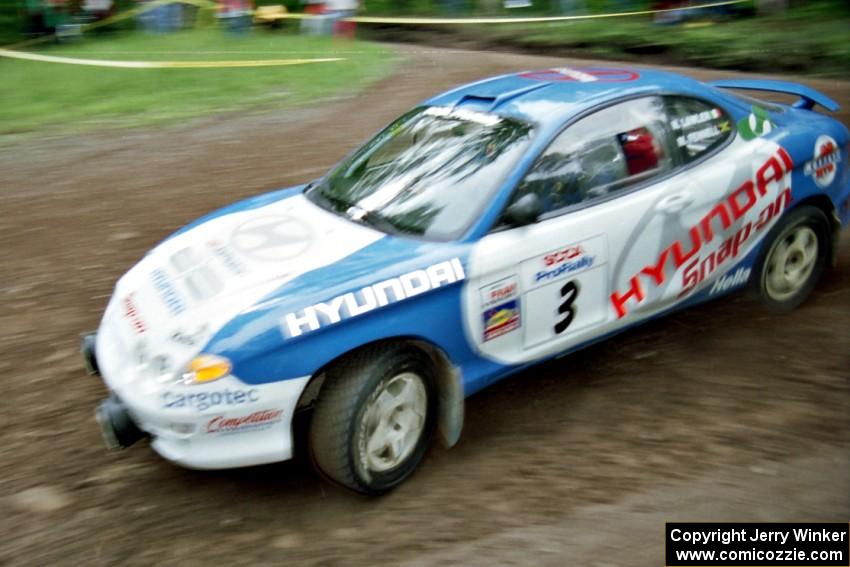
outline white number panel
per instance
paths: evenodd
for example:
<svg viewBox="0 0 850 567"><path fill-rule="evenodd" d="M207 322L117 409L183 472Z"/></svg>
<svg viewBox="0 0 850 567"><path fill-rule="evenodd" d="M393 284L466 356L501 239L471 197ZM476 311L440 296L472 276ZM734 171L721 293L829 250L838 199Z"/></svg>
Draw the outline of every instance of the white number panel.
<svg viewBox="0 0 850 567"><path fill-rule="evenodd" d="M586 240L558 247L538 256L524 261L520 267L523 286L522 305L522 316L524 320L524 333L523 346L528 349L550 341L563 342L566 346L577 332L604 322L608 313L608 264L606 238L600 235Z"/></svg>

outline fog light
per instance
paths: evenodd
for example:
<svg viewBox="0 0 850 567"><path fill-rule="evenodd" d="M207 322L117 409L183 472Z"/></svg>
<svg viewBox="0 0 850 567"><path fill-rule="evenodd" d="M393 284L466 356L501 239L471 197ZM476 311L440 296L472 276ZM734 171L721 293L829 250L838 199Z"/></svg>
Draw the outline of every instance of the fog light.
<svg viewBox="0 0 850 567"><path fill-rule="evenodd" d="M183 384L199 384L208 383L220 379L229 375L232 368L230 361L223 357L209 354L202 354L193 359L189 364L187 370L182 377Z"/></svg>

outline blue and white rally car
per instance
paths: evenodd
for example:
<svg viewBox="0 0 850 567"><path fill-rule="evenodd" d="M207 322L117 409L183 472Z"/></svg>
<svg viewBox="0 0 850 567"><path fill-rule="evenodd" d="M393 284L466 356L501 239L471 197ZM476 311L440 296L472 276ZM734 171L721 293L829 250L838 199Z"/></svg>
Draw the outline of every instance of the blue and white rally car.
<svg viewBox="0 0 850 567"><path fill-rule="evenodd" d="M749 285L772 308L790 309L803 302L833 259L838 230L850 220L850 175L847 168L848 129L812 108L838 109L833 100L803 85L776 81L734 80L705 84L667 72L598 68L559 68L502 76L461 87L431 99L395 121L316 182L252 198L202 218L162 242L119 280L96 336L86 337L83 350L91 370L101 374L111 393L95 413L110 447L124 447L147 435L157 453L181 465L205 470L283 461L293 456L293 416L308 411L307 448L320 473L355 491L376 494L395 487L415 469L437 430L451 446L461 434L464 398L525 367L578 348L654 317ZM771 104L733 94L728 89L773 91L800 96L794 105Z"/></svg>

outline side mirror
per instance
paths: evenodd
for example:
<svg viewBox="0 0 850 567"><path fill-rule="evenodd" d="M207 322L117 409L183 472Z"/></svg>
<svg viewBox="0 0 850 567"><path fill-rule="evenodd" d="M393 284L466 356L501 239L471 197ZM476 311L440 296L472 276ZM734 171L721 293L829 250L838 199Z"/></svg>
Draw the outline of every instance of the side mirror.
<svg viewBox="0 0 850 567"><path fill-rule="evenodd" d="M533 192L528 192L506 208L504 216L506 222L510 225L516 227L527 225L536 222L543 212L543 208L540 199L537 194Z"/></svg>

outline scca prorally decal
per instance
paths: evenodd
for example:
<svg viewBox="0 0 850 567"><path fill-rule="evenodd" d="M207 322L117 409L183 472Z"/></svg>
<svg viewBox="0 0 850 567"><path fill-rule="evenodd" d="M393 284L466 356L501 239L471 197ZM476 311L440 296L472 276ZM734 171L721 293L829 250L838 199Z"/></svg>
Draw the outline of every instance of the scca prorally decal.
<svg viewBox="0 0 850 567"><path fill-rule="evenodd" d="M317 330L321 327L337 323L342 320L361 315L377 308L409 298L442 286L464 280L465 276L462 264L457 257L449 261L441 262L420 270L416 270L363 288L356 292L350 292L336 297L329 301L310 306L298 312L291 312L285 315L282 327L284 336L290 338L297 337L305 333Z"/></svg>
<svg viewBox="0 0 850 567"><path fill-rule="evenodd" d="M736 257L742 246L791 203L790 173L793 169L793 162L787 152L780 147L775 155L770 157L759 167L753 180L747 180L729 195L727 199L713 207L701 220L689 230L689 245L677 240L661 251L655 264L649 264L629 279L629 288L622 292L616 291L609 296L619 319L628 314L627 302L632 301L639 303L646 297L641 276L660 288L667 278L666 268L671 257L676 270L687 264L683 277L683 290L680 297L690 292L704 279L718 268L728 259ZM734 222L740 219L767 195L769 183L782 183L778 196L762 209L757 220L746 224L731 237L725 241L717 251L713 251L703 258L698 255L703 246L713 241L715 236L713 221L719 220L722 230L728 230ZM688 252L684 252L685 246L689 246Z"/></svg>
<svg viewBox="0 0 850 567"><path fill-rule="evenodd" d="M813 159L804 165L804 174L812 177L818 186L822 188L828 187L833 181L835 177L837 169L837 164L841 161L840 151L838 146L834 139L829 136L823 135L816 140L814 150Z"/></svg>
<svg viewBox="0 0 850 567"><path fill-rule="evenodd" d="M751 269L742 267L737 269L734 273L727 274L718 279L711 288L710 293L712 295L718 294L743 285L748 282L751 274Z"/></svg>
<svg viewBox="0 0 850 567"><path fill-rule="evenodd" d="M739 133L743 139L749 141L769 133L773 130L774 125L767 110L759 106L752 106L750 114L745 118L739 121L737 125Z"/></svg>
<svg viewBox="0 0 850 567"><path fill-rule="evenodd" d="M558 250L549 253L543 256L542 261L544 268L538 271L535 275L535 283L558 279L562 276L580 271L593 265L595 257L587 254L581 244L570 245Z"/></svg>
<svg viewBox="0 0 850 567"><path fill-rule="evenodd" d="M260 398L258 389L238 390L227 389L222 391L187 393L172 392L166 391L162 395L163 408L170 409L189 408L201 411L220 406L236 406L258 402Z"/></svg>
<svg viewBox="0 0 850 567"><path fill-rule="evenodd" d="M217 416L208 421L206 428L206 433L211 434L216 434L239 433L249 431L255 431L268 428L281 421L284 412L280 409L268 409L254 412L248 415L236 417Z"/></svg>
<svg viewBox="0 0 850 567"><path fill-rule="evenodd" d="M172 315L179 315L185 310L185 306L171 280L162 269L157 268L152 271L151 276L154 286L159 293L161 298L170 311Z"/></svg>

